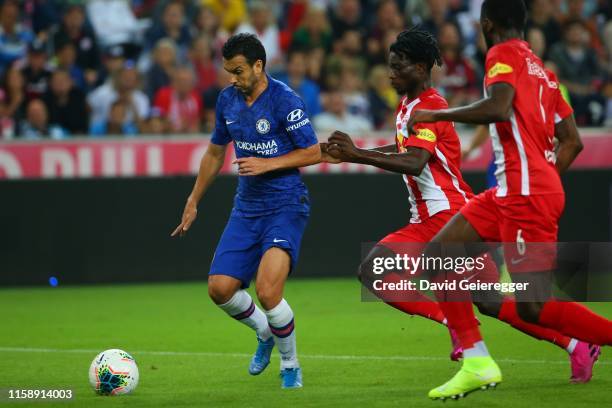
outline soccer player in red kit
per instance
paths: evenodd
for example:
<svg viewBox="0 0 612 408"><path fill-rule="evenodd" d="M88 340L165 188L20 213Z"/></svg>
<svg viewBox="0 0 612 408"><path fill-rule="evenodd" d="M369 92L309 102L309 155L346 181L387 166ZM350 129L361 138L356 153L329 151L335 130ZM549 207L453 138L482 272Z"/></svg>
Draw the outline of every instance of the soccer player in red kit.
<svg viewBox="0 0 612 408"><path fill-rule="evenodd" d="M442 324L447 323L440 306L417 291L397 293L374 290L373 281L382 277L386 283L401 281L405 271L398 271L381 276L372 275L371 263L374 258L391 257L398 253L419 257L424 247L440 230L473 196L472 190L464 181L459 169L460 157L460 143L452 122L442 122L418 125L416 135L410 136L406 125L413 111L417 109L444 109L448 107L446 100L431 86L431 70L434 64L440 64L441 60L435 38L423 31L412 29L400 34L390 50L389 64L392 86L403 96L396 113L396 136L394 144L370 150L356 149L349 135L336 131L322 147L326 148L324 159L367 164L402 174L407 186L411 208L410 224L384 237L367 257L360 268L360 277L365 287L393 307L411 315L419 315ZM517 316L515 303L511 298L505 299L494 291L487 300L475 302L482 313L497 318L534 337L557 345L570 353L573 377L578 381L589 381L593 360L588 358L590 351L587 345L554 331L524 322ZM499 277L494 264L489 258L486 263L487 268L477 277L482 281L497 282ZM460 359L462 351L453 330L449 328L454 347L450 357L454 360Z"/></svg>
<svg viewBox="0 0 612 408"><path fill-rule="evenodd" d="M485 76L486 95L483 99L465 107L439 110L415 110L407 125L417 134L417 124L450 121L477 124L489 124L496 158L498 186L475 197L435 236L427 252L428 256L435 256L441 244L487 241L504 243L505 256L513 281L528 283L527 290L517 293L517 310L523 320L549 328L591 344L612 345L612 321L599 316L578 303L556 301L552 299L550 284L551 271L555 268L555 252L553 248L557 238L558 222L563 210L565 197L559 173L567 168L582 148L570 107L560 110L558 104L564 104L559 96L558 83L543 67L541 60L533 54L523 39L526 17L524 0L484 0L481 12L481 26L488 48ZM501 380L501 371L487 351L470 305L464 302L441 302L441 307L450 327L455 330L464 351L463 367L448 383L430 390L429 396L435 399L456 398ZM560 144L555 159L553 135L558 135ZM536 247L529 243L551 243Z"/></svg>

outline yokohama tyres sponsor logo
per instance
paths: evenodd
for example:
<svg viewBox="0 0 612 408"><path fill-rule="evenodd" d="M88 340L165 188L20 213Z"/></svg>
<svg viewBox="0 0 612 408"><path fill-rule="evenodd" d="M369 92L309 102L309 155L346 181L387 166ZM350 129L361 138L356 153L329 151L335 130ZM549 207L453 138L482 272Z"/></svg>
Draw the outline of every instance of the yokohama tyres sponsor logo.
<svg viewBox="0 0 612 408"><path fill-rule="evenodd" d="M300 128L305 125L311 122L310 121L308 118L305 119L297 123L286 128L286 131L289 132L293 131Z"/></svg>
<svg viewBox="0 0 612 408"><path fill-rule="evenodd" d="M249 151L257 151L268 150L273 149L279 147L274 139L269 141L265 142L254 143L242 141L236 141L236 144L239 149Z"/></svg>

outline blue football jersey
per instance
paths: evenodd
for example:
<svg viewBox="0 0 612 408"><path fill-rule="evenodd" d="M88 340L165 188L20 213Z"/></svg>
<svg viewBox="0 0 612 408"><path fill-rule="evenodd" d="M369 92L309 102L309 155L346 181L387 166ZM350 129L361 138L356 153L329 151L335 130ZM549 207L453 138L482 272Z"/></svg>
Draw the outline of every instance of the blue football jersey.
<svg viewBox="0 0 612 408"><path fill-rule="evenodd" d="M244 96L232 86L226 88L221 92L217 101L215 129L211 140L213 144L226 145L233 140L237 158L252 157L270 158L285 155L298 148L306 148L318 143L317 138L307 115L305 105L299 96L285 84L268 76L268 86L249 108L246 103ZM234 204L234 211L245 216L254 216L268 214L282 210L309 212L309 202L307 190L301 179L298 169L288 169L255 176L239 176L239 182Z"/></svg>

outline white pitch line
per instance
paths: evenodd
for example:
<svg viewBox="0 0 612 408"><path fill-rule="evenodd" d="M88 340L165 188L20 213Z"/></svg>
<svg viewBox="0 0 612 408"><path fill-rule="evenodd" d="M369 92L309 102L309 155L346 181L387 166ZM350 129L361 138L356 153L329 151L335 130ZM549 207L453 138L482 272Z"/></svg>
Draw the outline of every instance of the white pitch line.
<svg viewBox="0 0 612 408"><path fill-rule="evenodd" d="M318 355L300 354L300 359L333 360L382 361L447 361L449 358L426 356L378 356L356 355ZM130 354L135 355L177 356L206 357L217 357L248 358L253 355L245 353L202 352L161 351L130 351ZM99 350L85 349L67 349L45 348L2 347L0 347L0 352L39 353L85 353L94 355L100 352ZM568 364L567 360L548 360L514 359L502 358L495 361L502 363L533 364ZM612 362L602 361L597 362L601 365L611 365Z"/></svg>

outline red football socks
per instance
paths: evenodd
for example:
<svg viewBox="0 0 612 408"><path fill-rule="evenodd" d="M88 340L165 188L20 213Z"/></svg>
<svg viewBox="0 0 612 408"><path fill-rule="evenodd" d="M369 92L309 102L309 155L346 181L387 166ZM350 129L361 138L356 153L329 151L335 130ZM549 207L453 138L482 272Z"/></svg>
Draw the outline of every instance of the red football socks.
<svg viewBox="0 0 612 408"><path fill-rule="evenodd" d="M539 322L544 326L558 331L566 335L592 344L603 345L612 345L612 321L598 315L579 303L571 302L549 301L544 304L540 315Z"/></svg>

